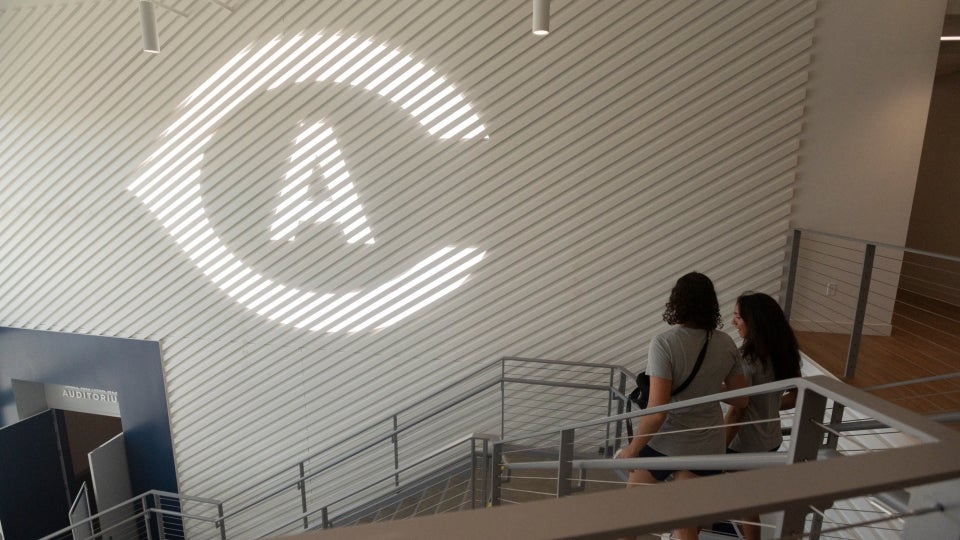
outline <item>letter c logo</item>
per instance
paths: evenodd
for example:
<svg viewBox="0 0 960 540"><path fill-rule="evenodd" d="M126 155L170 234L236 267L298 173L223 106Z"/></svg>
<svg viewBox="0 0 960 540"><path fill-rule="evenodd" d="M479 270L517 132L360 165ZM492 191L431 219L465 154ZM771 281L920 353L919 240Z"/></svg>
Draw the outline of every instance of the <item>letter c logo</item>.
<svg viewBox="0 0 960 540"><path fill-rule="evenodd" d="M296 83L325 81L361 87L395 104L419 122L429 137L471 139L486 131L471 107L444 77L396 49L338 34L318 34L306 39L302 34L285 41L278 37L256 50L252 44L232 58L200 86L180 106L185 110L163 133L161 146L143 162L139 175L128 187L150 210L185 253L213 284L244 307L279 323L313 331L354 332L389 327L461 286L469 277L469 270L481 261L485 253L473 247L443 247L395 277L368 289L342 292L301 290L260 274L227 247L211 225L200 194L204 151L224 118L247 101L254 93ZM278 185L277 202L270 227L271 241L294 241L298 230L315 223L336 224L346 243L375 245L375 239L332 127L321 121L304 126L292 142L288 166ZM311 182L323 182L325 197L310 196Z"/></svg>

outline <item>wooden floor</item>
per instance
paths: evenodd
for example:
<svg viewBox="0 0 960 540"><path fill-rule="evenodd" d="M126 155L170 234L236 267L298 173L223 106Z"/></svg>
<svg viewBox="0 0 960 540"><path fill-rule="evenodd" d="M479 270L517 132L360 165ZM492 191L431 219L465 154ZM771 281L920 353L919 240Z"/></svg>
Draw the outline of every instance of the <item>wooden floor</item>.
<svg viewBox="0 0 960 540"><path fill-rule="evenodd" d="M865 388L882 384L960 372L960 307L936 301L900 289L898 293L893 319L893 330L890 336L863 336L854 377L847 379L843 377L850 335L814 332L797 332L802 351L828 371L856 387ZM918 412L927 413L960 411L960 377L955 379L875 391L878 396Z"/></svg>

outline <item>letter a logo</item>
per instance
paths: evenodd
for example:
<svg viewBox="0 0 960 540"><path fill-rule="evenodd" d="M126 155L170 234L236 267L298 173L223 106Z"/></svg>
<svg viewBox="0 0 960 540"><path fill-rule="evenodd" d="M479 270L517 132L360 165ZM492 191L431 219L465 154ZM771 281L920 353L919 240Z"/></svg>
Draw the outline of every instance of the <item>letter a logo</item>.
<svg viewBox="0 0 960 540"><path fill-rule="evenodd" d="M224 64L182 103L182 114L162 133L160 147L142 163L138 176L127 188L146 206L201 272L225 294L246 308L279 323L313 331L354 332L387 328L462 286L486 253L474 247L442 246L396 275L359 290L305 290L259 271L229 248L211 224L201 193L205 152L227 116L238 110L256 94L296 84L340 84L365 89L372 99L385 100L417 121L424 132L416 136L460 140L483 136L485 128L465 98L440 74L398 50L364 39L319 33L307 38L302 34L289 39L276 38L262 46L250 45ZM336 127L323 119L300 126L290 145L284 167L276 180L275 203L268 230L270 242L294 242L305 227L334 227L345 244L375 250L376 237L337 137Z"/></svg>

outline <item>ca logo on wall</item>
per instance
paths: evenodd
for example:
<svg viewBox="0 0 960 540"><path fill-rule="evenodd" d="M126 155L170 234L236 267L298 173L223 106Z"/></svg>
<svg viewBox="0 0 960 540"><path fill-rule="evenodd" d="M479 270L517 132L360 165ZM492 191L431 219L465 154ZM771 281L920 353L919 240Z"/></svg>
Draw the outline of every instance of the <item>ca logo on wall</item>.
<svg viewBox="0 0 960 540"><path fill-rule="evenodd" d="M215 229L201 194L206 154L219 130L253 98L294 85L318 84L347 85L362 90L372 99L384 100L418 123L419 137L461 141L485 136L484 124L463 95L438 72L401 51L384 44L339 34L319 33L309 37L301 34L289 39L277 38L261 46L249 46L223 65L184 101L181 114L162 134L159 148L143 162L139 176L127 187L150 210L195 265L220 290L246 308L279 323L313 331L354 332L384 328L396 323L459 288L469 277L471 269L481 261L485 253L476 247L443 246L426 253L420 261L363 289L343 290L314 290L285 283L282 277L265 275L231 249ZM318 118L297 124L286 148L282 170L271 179L273 189L268 236L272 243L293 243L310 227L326 227L335 231L343 245L368 250L377 248L377 236L365 211L363 195L355 185L338 139L337 127L323 118L322 109Z"/></svg>

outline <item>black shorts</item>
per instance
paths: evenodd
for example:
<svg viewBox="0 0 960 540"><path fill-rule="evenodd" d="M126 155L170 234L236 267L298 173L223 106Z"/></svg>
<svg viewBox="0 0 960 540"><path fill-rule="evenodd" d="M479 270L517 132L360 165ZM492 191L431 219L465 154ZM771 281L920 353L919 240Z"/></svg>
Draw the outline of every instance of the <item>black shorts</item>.
<svg viewBox="0 0 960 540"><path fill-rule="evenodd" d="M676 470L671 470L657 469L659 470L648 469L648 471L656 480L661 482L667 479L671 475L678 471ZM667 457L667 456L653 449L648 444L640 452L638 456L642 458L653 457ZM698 476L709 476L721 474L724 471L718 470L690 470L690 472Z"/></svg>
<svg viewBox="0 0 960 540"><path fill-rule="evenodd" d="M727 454L739 454L742 453L731 448L727 448L726 451ZM778 452L780 448L781 444L779 444L774 448L767 451L768 452Z"/></svg>

